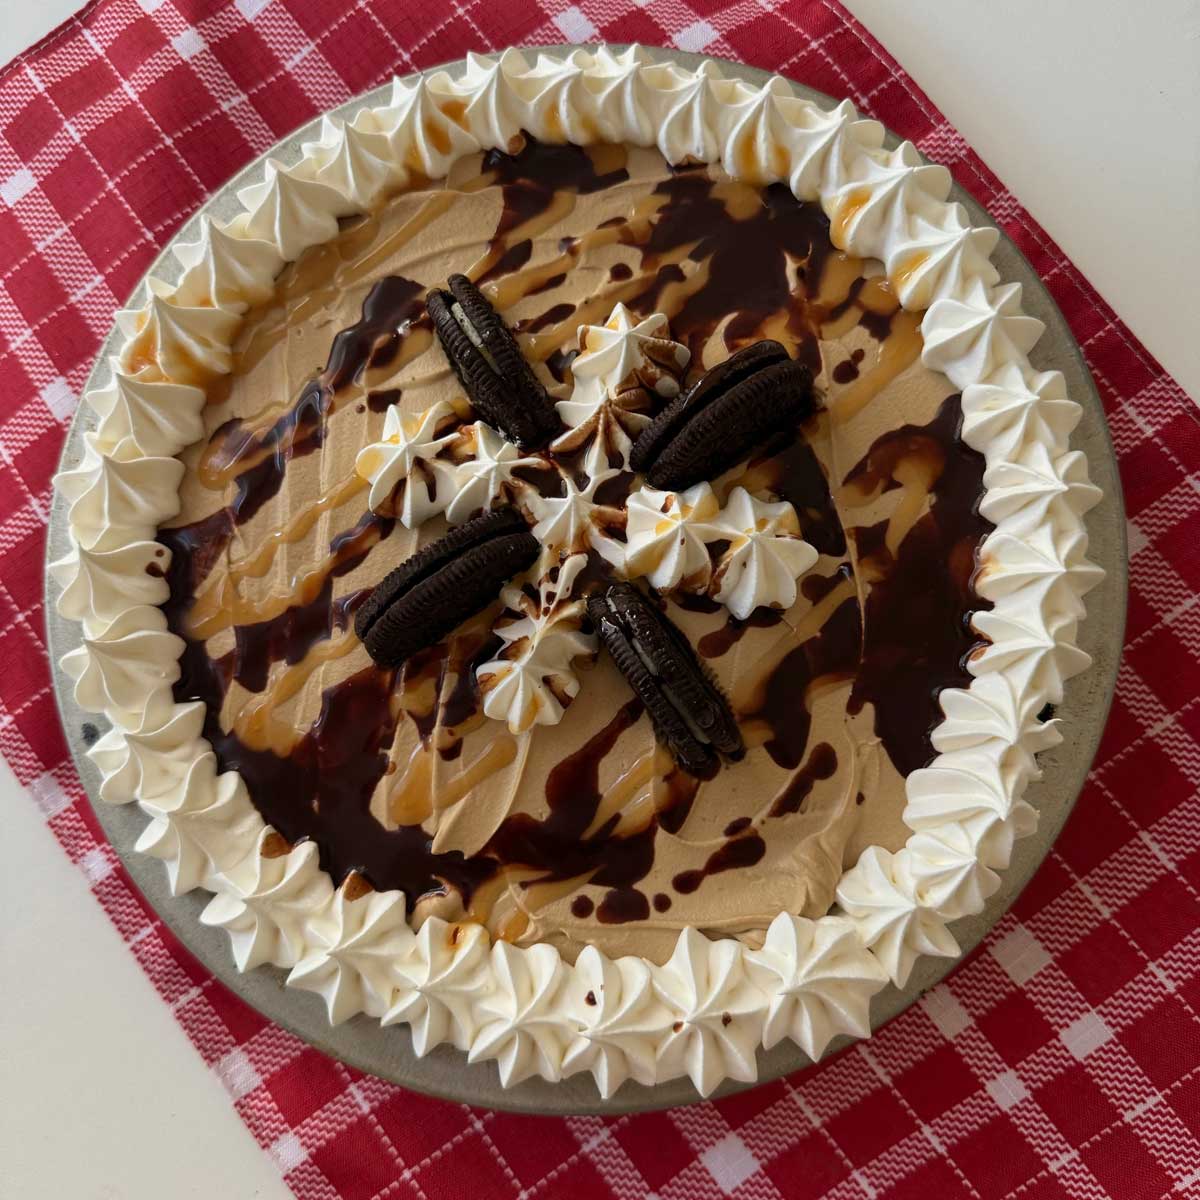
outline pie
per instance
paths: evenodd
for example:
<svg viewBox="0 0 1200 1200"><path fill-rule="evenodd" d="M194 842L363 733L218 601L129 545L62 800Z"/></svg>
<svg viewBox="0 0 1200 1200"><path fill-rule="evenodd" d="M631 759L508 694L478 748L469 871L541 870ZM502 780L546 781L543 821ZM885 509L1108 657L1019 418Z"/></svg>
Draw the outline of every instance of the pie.
<svg viewBox="0 0 1200 1200"><path fill-rule="evenodd" d="M1040 751L1061 741L1053 705L1088 658L1074 643L1084 595L1101 574L1087 559L1083 514L1100 498L1068 436L1081 415L1058 372L1037 372L1026 357L1043 328L988 260L999 238L947 199L951 177L844 104L825 112L775 78L762 87L603 46L530 62L515 52L397 83L386 103L325 124L294 166L271 160L235 219L176 245L178 282L150 281L146 306L119 314L125 345L87 401L98 420L80 463L56 479L70 506L71 553L52 566L63 614L82 622L82 644L63 659L79 703L112 723L90 750L105 801L138 801L150 819L137 848L164 860L174 892L213 891L201 920L226 929L240 969L271 963L324 999L332 1022L358 1014L410 1026L418 1054L445 1040L498 1067L504 1084L591 1071L601 1092L688 1075L704 1095L725 1079L754 1080L756 1050L789 1038L815 1059L838 1034L868 1035L870 997L907 980L917 956L958 953L948 921L980 911L1036 814L1022 797Z"/></svg>

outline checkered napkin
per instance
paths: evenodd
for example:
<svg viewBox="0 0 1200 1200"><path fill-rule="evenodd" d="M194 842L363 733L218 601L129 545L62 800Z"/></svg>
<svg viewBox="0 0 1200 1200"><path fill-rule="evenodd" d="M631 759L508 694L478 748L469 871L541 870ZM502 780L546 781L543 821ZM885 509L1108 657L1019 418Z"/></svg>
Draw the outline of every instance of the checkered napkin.
<svg viewBox="0 0 1200 1200"><path fill-rule="evenodd" d="M0 749L136 955L299 1198L568 1196L573 1198L838 1197L1200 1197L1200 440L1197 411L897 65L831 0L647 0L584 0L581 7L554 0L233 0L98 0L0 74ZM603 38L703 50L781 72L856 103L945 164L1003 225L1043 277L1074 328L1105 401L1125 483L1132 562L1130 621L1116 702L1103 745L1074 819L1025 895L968 963L880 1034L814 1070L733 1098L669 1112L609 1120L520 1118L427 1100L331 1061L245 1007L202 969L144 906L92 817L60 732L46 663L41 606L44 531L53 466L101 336L156 251L213 187L300 122L393 74L501 46Z"/></svg>

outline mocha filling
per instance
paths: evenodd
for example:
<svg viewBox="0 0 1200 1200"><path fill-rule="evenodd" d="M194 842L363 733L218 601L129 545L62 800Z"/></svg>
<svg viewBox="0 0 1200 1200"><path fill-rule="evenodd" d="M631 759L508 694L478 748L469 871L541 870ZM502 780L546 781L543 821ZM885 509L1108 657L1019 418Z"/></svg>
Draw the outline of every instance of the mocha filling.
<svg viewBox="0 0 1200 1200"><path fill-rule="evenodd" d="M396 562L375 552L393 535L393 521L365 512L329 541L324 561L312 563L301 592L262 616L239 600L237 581L223 581L214 604L194 600L244 527L284 488L292 463L322 450L330 419L366 372L415 359L431 342L423 294L444 280L388 275L371 286L358 321L334 335L324 368L265 421L230 419L213 430L194 470L206 487L224 487L228 503L201 521L159 532L172 554L167 621L185 643L175 698L207 705L205 732L223 769L239 770L259 811L291 844L311 837L335 881L357 869L378 889L402 889L410 899L456 893L465 913L479 889L508 867L520 867L524 882L585 881L589 889L569 901L573 919L607 925L657 920L714 874L749 869L764 858L764 821L738 817L701 865L650 883L657 832L678 833L697 800L700 783L677 769L661 773L655 814L641 829L618 833L616 816L594 827L604 796L600 770L622 735L644 717L638 700L624 702L584 743L566 751L545 777L542 813L511 812L500 822L479 853L434 852L430 833L419 822L388 828L371 809L372 798L387 773L399 723L408 721L445 762L463 753L460 731L482 721L474 667L495 655L499 641L474 627L411 659L400 672L364 666L322 691L318 716L283 753L250 744L219 719L231 685L262 695L279 664L295 665L351 625L364 588L335 595L334 583L376 555L380 579ZM851 681L847 712L872 708L875 735L901 776L929 762L940 690L969 684L965 662L978 643L969 616L987 604L973 591L977 549L991 526L978 513L984 461L961 441L959 397L950 395L929 423L886 430L842 477L838 495L867 502L920 481L928 501L895 545L888 520L851 528L850 546L807 430L782 433L751 466L755 484L794 504L808 542L837 563L831 574L805 576L800 586L809 607L845 586L848 592L810 636L775 657L737 714L744 728L759 731L751 749L790 774L766 815L781 820L802 811L813 789L838 771L838 752L826 741L810 746L812 695L829 681ZM502 187L503 208L477 278L499 281L501 310L515 297L554 291L589 244L601 241L632 248L642 269L617 263L608 283L638 315L669 309L672 337L691 346L695 367L719 325L729 344L786 333L794 354L822 373L819 329L859 327L887 353L899 310L859 303L867 282L856 276L835 305L821 304L820 281L839 265L822 211L773 184L752 209L735 211L704 168L669 170L629 214L560 241L562 270L530 274L531 238L510 239L563 205L563 197L605 191L628 182L619 148L585 151L530 142L518 156L489 152L476 183ZM517 325L535 340L560 331L538 354L547 383L563 383L573 353L567 336L581 320L603 322L610 302L602 309L557 302ZM753 631L785 626L786 614L761 609L742 622L702 597L678 597L684 611L724 618L696 641L699 654L716 665ZM853 390L864 360L861 347L842 362L825 364L829 378ZM544 494L558 494L559 476L550 470L522 472ZM604 503L623 504L632 475L604 484ZM603 583L611 568L592 553L585 578ZM401 397L392 389L365 398L374 414ZM434 690L433 707L403 703L423 688ZM222 633L229 648L214 656L208 639ZM254 341L243 341L241 363L254 361Z"/></svg>

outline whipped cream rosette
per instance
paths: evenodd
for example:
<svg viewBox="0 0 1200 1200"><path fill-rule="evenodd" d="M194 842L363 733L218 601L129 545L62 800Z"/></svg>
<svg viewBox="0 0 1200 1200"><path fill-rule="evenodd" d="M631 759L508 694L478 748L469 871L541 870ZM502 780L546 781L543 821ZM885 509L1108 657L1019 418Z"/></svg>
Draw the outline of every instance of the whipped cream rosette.
<svg viewBox="0 0 1200 1200"><path fill-rule="evenodd" d="M726 532L730 544L718 563L710 588L716 600L726 605L737 618L745 620L759 606L785 610L792 608L797 596L796 580L817 562L818 552L801 537L799 521L792 505L786 502L771 503L757 500L742 487L732 489L716 525Z"/></svg>
<svg viewBox="0 0 1200 1200"><path fill-rule="evenodd" d="M497 503L511 496L514 489L515 472L523 467L541 468L544 464L541 459L523 455L514 445L484 423L476 422L462 430L463 443L459 451L460 457L453 469L453 496L446 508L446 515L451 524L460 524L479 511L488 511Z"/></svg>
<svg viewBox="0 0 1200 1200"><path fill-rule="evenodd" d="M632 444L662 402L679 394L681 377L691 358L688 348L669 338L667 316L656 312L640 321L619 302L603 326L583 326L579 335L580 354L572 361L573 390L570 399L557 402L556 408L567 430L551 446L560 455L583 451L585 468L591 476L601 475L607 469L627 467Z"/></svg>
<svg viewBox="0 0 1200 1200"><path fill-rule="evenodd" d="M406 415L393 405L387 412L381 440L366 447L358 453L354 466L359 475L370 483L369 504L373 511L394 513L410 529L446 509L454 496L450 485L456 473L449 463L438 456L455 442L458 418L451 406L443 401L418 414Z"/></svg>
<svg viewBox="0 0 1200 1200"><path fill-rule="evenodd" d="M513 734L525 733L533 724L557 724L581 687L573 666L576 659L594 658L598 648L594 634L584 631L586 609L582 598L573 592L579 576L587 564L586 554L575 554L543 574L535 597L516 587L506 588L500 596L512 618L499 621L494 630L505 645L498 657L476 668L483 696L483 711L490 717L505 721Z"/></svg>
<svg viewBox="0 0 1200 1200"><path fill-rule="evenodd" d="M563 556L593 550L614 567L620 568L625 556L625 549L611 531L624 523L624 512L620 507L604 502L600 490L604 484L618 475L617 469L604 469L593 475L588 475L582 487L573 474L563 473L557 495L532 494L522 500L533 520L532 533L544 546Z"/></svg>
<svg viewBox="0 0 1200 1200"><path fill-rule="evenodd" d="M711 577L712 567L708 544L723 538L725 533L717 520L721 509L711 486L706 481L680 493L660 491L644 485L630 496L627 505L627 547L624 570L631 577L644 577L660 592L682 587L691 591L704 591Z"/></svg>

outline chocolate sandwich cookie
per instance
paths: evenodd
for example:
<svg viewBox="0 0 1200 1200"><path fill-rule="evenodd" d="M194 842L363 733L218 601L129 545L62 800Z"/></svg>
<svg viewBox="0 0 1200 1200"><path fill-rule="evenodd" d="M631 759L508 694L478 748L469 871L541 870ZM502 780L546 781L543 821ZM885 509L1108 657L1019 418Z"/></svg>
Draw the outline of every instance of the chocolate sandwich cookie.
<svg viewBox="0 0 1200 1200"><path fill-rule="evenodd" d="M381 666L396 667L419 650L435 644L457 626L496 599L504 582L536 562L540 546L517 511L503 508L475 518L417 552L389 574L376 586L356 614L355 630L373 660Z"/></svg>
<svg viewBox="0 0 1200 1200"><path fill-rule="evenodd" d="M448 359L479 417L522 449L536 449L546 444L562 427L551 400L521 352L511 331L479 289L465 275L455 274L448 279L448 290L433 290L427 298L427 309Z"/></svg>
<svg viewBox="0 0 1200 1200"><path fill-rule="evenodd" d="M697 776L709 776L719 764L718 754L737 759L745 752L737 721L724 696L710 679L682 633L639 589L622 581L588 597L588 613L615 664L645 706L658 735L682 768Z"/></svg>
<svg viewBox="0 0 1200 1200"><path fill-rule="evenodd" d="M773 433L805 418L813 410L813 379L808 367L792 359L779 342L765 340L743 348L702 376L692 387L678 396L642 431L631 450L630 463L634 470L645 473L649 483L660 490L681 491L701 481L713 479L732 466Z"/></svg>

